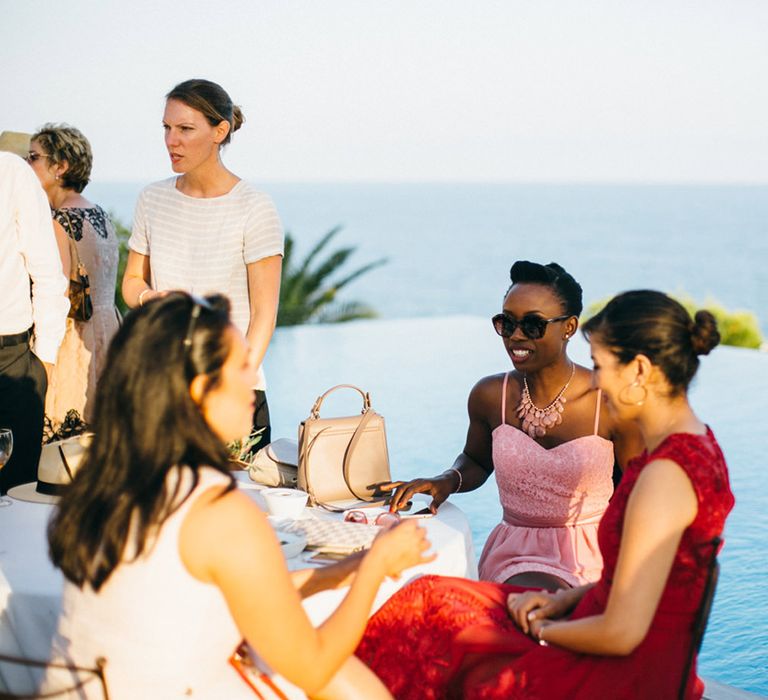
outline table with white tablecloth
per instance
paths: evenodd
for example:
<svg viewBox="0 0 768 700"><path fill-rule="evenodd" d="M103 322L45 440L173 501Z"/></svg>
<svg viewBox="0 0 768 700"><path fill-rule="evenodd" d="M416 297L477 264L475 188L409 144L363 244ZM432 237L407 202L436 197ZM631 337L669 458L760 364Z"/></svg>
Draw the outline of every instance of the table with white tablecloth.
<svg viewBox="0 0 768 700"><path fill-rule="evenodd" d="M37 659L48 659L52 637L55 631L60 608L63 580L61 573L50 564L46 534L47 523L54 506L14 500L11 506L0 508L0 653ZM397 590L415 577L426 573L477 578L477 572L470 528L464 513L451 503L444 503L435 517L421 519L437 556L434 561L407 570L396 580L388 579L382 585L376 598L374 611ZM345 594L346 588L321 592L305 600L304 604L312 623L319 624L333 611ZM301 554L286 561L290 569L307 568L306 554ZM3 687L3 669L0 665L0 688ZM251 489L246 489L246 494L256 495Z"/></svg>

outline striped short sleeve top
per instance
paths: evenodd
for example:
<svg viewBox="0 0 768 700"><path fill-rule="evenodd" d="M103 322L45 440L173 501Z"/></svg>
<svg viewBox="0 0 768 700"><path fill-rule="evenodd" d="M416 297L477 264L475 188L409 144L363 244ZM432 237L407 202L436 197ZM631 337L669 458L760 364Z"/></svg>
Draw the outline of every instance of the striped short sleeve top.
<svg viewBox="0 0 768 700"><path fill-rule="evenodd" d="M246 265L264 258L283 254L283 229L276 209L270 197L241 180L227 194L209 199L187 196L176 188L176 176L150 185L141 192L136 208L129 245L130 250L151 257L151 285L158 291L179 289L198 294L223 293L231 299L233 322L244 334L247 330L250 314Z"/></svg>

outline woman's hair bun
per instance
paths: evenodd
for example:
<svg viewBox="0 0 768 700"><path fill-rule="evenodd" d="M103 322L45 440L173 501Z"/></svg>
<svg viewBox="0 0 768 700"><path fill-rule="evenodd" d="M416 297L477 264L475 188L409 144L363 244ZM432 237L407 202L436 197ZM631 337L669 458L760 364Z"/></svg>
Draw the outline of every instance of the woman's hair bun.
<svg viewBox="0 0 768 700"><path fill-rule="evenodd" d="M560 300L563 306L565 313L579 317L583 309L582 292L581 287L572 276L559 264L552 262L545 265L523 260L514 262L510 270L510 278L513 286L519 283L534 283L549 287Z"/></svg>
<svg viewBox="0 0 768 700"><path fill-rule="evenodd" d="M694 321L691 327L691 344L694 351L697 355L706 355L720 343L721 337L717 327L717 323L715 318L712 313L706 310L700 310L695 313Z"/></svg>
<svg viewBox="0 0 768 700"><path fill-rule="evenodd" d="M233 132L237 131L243 124L245 122L245 118L241 109L239 105L233 105L232 128Z"/></svg>

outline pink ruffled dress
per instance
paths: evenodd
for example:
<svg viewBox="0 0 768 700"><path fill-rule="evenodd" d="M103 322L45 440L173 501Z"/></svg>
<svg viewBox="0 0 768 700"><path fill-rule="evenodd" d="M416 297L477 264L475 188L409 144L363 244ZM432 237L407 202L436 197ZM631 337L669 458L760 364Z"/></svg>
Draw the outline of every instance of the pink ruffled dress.
<svg viewBox="0 0 768 700"><path fill-rule="evenodd" d="M517 574L534 571L555 575L573 586L599 580L603 564L597 541L598 525L613 492L612 476L614 461L613 443L598 435L601 395L598 390L593 434L580 437L547 449L519 429L504 422L508 378L507 374L502 382L501 423L492 433L492 456L504 519L491 533L480 557L479 572L481 580L503 582Z"/></svg>

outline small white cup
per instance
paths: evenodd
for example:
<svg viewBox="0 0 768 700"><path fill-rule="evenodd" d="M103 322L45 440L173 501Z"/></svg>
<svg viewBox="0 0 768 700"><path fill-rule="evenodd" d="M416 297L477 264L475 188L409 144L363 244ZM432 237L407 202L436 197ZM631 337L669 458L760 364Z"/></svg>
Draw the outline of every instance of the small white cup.
<svg viewBox="0 0 768 700"><path fill-rule="evenodd" d="M267 511L275 517L296 519L300 517L304 510L308 499L308 493L294 489L282 488L269 488L261 491L261 495L266 503Z"/></svg>

